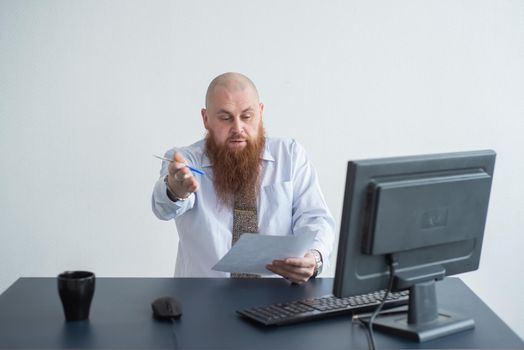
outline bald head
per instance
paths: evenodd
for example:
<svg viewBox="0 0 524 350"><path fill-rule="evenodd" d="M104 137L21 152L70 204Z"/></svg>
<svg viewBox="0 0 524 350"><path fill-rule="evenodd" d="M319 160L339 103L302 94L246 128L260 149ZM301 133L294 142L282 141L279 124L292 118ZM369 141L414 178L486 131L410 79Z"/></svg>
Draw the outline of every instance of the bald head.
<svg viewBox="0 0 524 350"><path fill-rule="evenodd" d="M202 120L206 129L213 138L217 146L226 146L231 149L243 149L248 142L255 142L259 136L263 137L264 132L262 124L262 118L264 106L259 100L258 93L253 83L249 78L239 73L224 73L215 78L210 84L206 96L206 107L201 109Z"/></svg>
<svg viewBox="0 0 524 350"><path fill-rule="evenodd" d="M210 104L211 100L216 89L222 88L232 93L240 92L248 90L251 90L254 94L256 98L257 102L259 102L259 97L258 92L253 82L249 78L244 75L240 73L232 72L228 72L218 76L212 80L207 90L206 97L206 108L208 108Z"/></svg>

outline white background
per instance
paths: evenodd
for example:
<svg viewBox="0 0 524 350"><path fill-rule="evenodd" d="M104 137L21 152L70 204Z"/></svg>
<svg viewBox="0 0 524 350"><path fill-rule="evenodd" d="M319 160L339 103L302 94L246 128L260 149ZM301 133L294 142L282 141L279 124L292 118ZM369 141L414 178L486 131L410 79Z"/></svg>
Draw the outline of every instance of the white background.
<svg viewBox="0 0 524 350"><path fill-rule="evenodd" d="M264 119L268 135L293 137L304 145L317 169L326 199L338 223L340 219L347 160L355 159L493 148L498 154L480 269L460 277L523 338L524 326L523 238L521 220L524 216L524 141L524 1L479 0L281 1L16 1L0 0L0 293L21 276L53 276L67 269L89 269L101 276L172 276L178 247L174 223L156 220L150 209L150 194L161 164L151 156L175 145L187 145L205 135L199 114L209 80L225 71L241 71L253 79L266 106Z"/></svg>

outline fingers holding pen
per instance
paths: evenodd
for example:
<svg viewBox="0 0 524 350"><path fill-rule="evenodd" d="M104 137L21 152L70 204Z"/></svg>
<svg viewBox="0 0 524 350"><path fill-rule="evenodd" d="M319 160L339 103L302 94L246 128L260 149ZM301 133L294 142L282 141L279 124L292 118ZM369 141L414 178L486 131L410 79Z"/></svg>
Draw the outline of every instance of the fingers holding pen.
<svg viewBox="0 0 524 350"><path fill-rule="evenodd" d="M178 182L182 182L191 177L192 175L190 171L190 170L185 167L183 167L176 170L175 171L173 175L174 179Z"/></svg>
<svg viewBox="0 0 524 350"><path fill-rule="evenodd" d="M183 157L181 153L175 152L175 153L172 158L172 160L169 164L169 173L171 176L175 176L175 175L178 171L183 169L186 168L187 162L185 158Z"/></svg>
<svg viewBox="0 0 524 350"><path fill-rule="evenodd" d="M167 183L170 191L178 198L186 198L192 193L198 190L199 186L198 182L191 172L191 171L187 166L187 162L181 153L176 152L173 156L172 160L169 165L168 172Z"/></svg>
<svg viewBox="0 0 524 350"><path fill-rule="evenodd" d="M175 181L181 183L182 187L186 189L189 192L194 192L198 190L199 184L195 177L192 173L187 167L183 167L176 172L174 176Z"/></svg>
<svg viewBox="0 0 524 350"><path fill-rule="evenodd" d="M173 155L172 160L175 162L186 164L187 162L187 160L183 157L182 153L178 152L175 152Z"/></svg>

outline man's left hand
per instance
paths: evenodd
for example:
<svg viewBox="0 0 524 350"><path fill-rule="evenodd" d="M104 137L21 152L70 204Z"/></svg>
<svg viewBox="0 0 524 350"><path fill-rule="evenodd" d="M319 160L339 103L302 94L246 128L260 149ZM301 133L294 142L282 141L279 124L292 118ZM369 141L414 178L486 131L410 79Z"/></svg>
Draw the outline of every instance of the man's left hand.
<svg viewBox="0 0 524 350"><path fill-rule="evenodd" d="M316 265L316 261L314 256L308 251L303 258L287 258L283 260L273 260L271 264L265 266L267 269L272 272L280 275L290 281L299 284L307 282L313 275L315 271Z"/></svg>

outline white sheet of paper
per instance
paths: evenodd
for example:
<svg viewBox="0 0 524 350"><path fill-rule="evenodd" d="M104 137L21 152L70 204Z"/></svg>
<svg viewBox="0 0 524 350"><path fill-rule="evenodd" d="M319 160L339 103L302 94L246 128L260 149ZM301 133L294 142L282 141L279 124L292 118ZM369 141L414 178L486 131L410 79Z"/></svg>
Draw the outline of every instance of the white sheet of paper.
<svg viewBox="0 0 524 350"><path fill-rule="evenodd" d="M273 273L264 267L276 259L284 259L290 257L303 257L307 250L312 246L316 233L304 233L299 236L280 236L244 233L229 251L212 269L217 271L228 272L234 272L253 273L263 275L269 275Z"/></svg>

